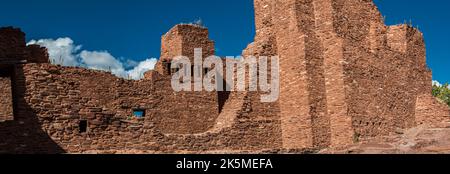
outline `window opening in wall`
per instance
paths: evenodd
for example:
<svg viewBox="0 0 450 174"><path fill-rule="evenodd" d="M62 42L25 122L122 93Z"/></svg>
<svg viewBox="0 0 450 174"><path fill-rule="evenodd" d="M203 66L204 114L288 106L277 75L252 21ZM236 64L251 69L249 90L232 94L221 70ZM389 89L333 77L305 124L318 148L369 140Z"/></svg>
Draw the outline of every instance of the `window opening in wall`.
<svg viewBox="0 0 450 174"><path fill-rule="evenodd" d="M144 118L145 116L145 110L143 109L134 109L133 112L133 116L137 118Z"/></svg>
<svg viewBox="0 0 450 174"><path fill-rule="evenodd" d="M87 132L87 128L88 124L87 120L80 120L79 123L79 133L83 133Z"/></svg>
<svg viewBox="0 0 450 174"><path fill-rule="evenodd" d="M15 120L14 119L14 105L13 88L13 84L12 86L13 80L13 70L12 66L4 65L0 65L0 122L9 121Z"/></svg>
<svg viewBox="0 0 450 174"><path fill-rule="evenodd" d="M168 75L171 75L171 63L166 61L166 62L163 63L166 65L166 70Z"/></svg>

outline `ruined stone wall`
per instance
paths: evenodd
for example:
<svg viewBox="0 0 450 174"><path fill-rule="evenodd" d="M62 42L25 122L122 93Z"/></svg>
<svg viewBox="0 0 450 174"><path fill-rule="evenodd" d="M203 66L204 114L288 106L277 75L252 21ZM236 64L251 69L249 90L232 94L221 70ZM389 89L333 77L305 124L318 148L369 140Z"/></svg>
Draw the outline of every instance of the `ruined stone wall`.
<svg viewBox="0 0 450 174"><path fill-rule="evenodd" d="M321 52L315 54L323 54L323 68L325 81L320 83L325 87L326 109L325 115L329 115L330 128L331 134L330 136L331 146L342 146L351 143L351 137L355 134L351 127L351 117L347 115L348 109L348 103L346 103L345 80L344 67L343 69L344 58L343 40L337 36L336 32L333 29L333 9L332 2L328 0L318 0L313 2L315 22L315 28L316 35L319 37L322 48Z"/></svg>
<svg viewBox="0 0 450 174"><path fill-rule="evenodd" d="M416 106L416 123L420 125L425 124L433 126L440 124L445 123L450 121L450 108L443 102L429 94L422 94L417 97Z"/></svg>
<svg viewBox="0 0 450 174"><path fill-rule="evenodd" d="M42 124L36 115L36 112L30 107L29 102L25 100L26 86L25 76L23 70L23 65L15 65L14 75L11 77L13 90L14 120L0 123L0 137L2 137L0 145L0 153L28 153L26 154L35 153L61 153L65 151L50 137L49 133L43 129Z"/></svg>
<svg viewBox="0 0 450 174"><path fill-rule="evenodd" d="M2 82L2 97L8 98L7 105L13 105L7 109L9 121L0 123L0 135L2 138L0 145L0 153L34 153L38 152L55 153L62 152L61 148L58 147L54 141L50 139L48 134L42 130L41 126L33 115L34 114L29 107L28 103L24 99L26 88L26 84L22 69L23 63L42 62L48 62L46 49L38 46L25 46L25 34L18 29L8 27L0 29L0 76L4 79L8 79L6 83L3 79Z"/></svg>
<svg viewBox="0 0 450 174"><path fill-rule="evenodd" d="M219 104L217 92L174 92L171 87L170 78L165 79L155 83L155 94L159 96L163 96L156 107L152 108L155 114L155 118L159 118L155 124L165 126L160 126L164 133L191 134L205 132L213 126L219 113Z"/></svg>
<svg viewBox="0 0 450 174"><path fill-rule="evenodd" d="M111 74L78 68L67 68L46 64L26 64L23 69L24 80L26 84L20 111L18 120L13 123L18 124L26 117L35 119L35 125L49 136L59 146L65 151L72 152L78 152L92 150L131 148L135 147L140 149L150 147L148 143L156 141L155 137L143 138L149 135L145 131L156 130L161 133L166 134L174 133L181 134L191 134L205 132L213 126L218 112L216 93L193 93L187 92L175 93L170 90L170 81L166 80L156 81L131 81L118 78ZM144 109L146 116L139 120L132 115L135 108ZM80 132L79 124L81 120L86 120L88 124L87 132ZM5 128L1 135L5 135L17 130ZM8 143L3 148L14 143Z"/></svg>
<svg viewBox="0 0 450 174"><path fill-rule="evenodd" d="M214 43L213 41L209 40L209 33L207 29L201 26L190 24L181 24L174 27L162 37L161 46L161 56L160 61L156 64L156 69L160 74L167 75L168 69L168 63L178 56L185 56L189 58L193 67L194 61L194 48L202 48L202 60L206 59L207 57L215 54Z"/></svg>
<svg viewBox="0 0 450 174"><path fill-rule="evenodd" d="M8 28L4 28L0 29L0 60L5 61L9 61L18 60L16 59L21 58L25 57L25 34L18 29L10 27L6 27Z"/></svg>
<svg viewBox="0 0 450 174"><path fill-rule="evenodd" d="M0 122L8 121L9 120L13 120L13 109L12 94L11 81L10 77L0 77Z"/></svg>
<svg viewBox="0 0 450 174"><path fill-rule="evenodd" d="M224 103L220 117L218 105L220 97L217 92L174 92L171 87L170 77L155 71L150 72L150 78L138 81L127 80L118 78L109 73L79 68L64 67L46 64L49 61L40 61L47 56L45 49L36 46L22 47L20 48L32 50L26 60L36 61L43 64L36 64L14 65L14 73L8 75L13 79L14 93L17 107L15 115L17 120L0 124L0 136L5 139L0 145L0 153L50 153L99 151L108 150L142 150L166 152L179 151L224 150L251 150L272 149L280 146L280 131L278 119L270 114L253 119L248 117L252 109L249 105L250 100L241 98L247 95L231 94ZM204 55L213 54L212 41L203 42L199 47L205 46ZM145 118L136 118L132 115L135 108L145 110ZM200 39L208 38L204 28L200 28ZM80 122L87 122L87 130L82 131ZM192 41L185 38L185 42ZM182 35L193 34L189 32Z"/></svg>
<svg viewBox="0 0 450 174"><path fill-rule="evenodd" d="M388 113L383 112L383 105L394 101L388 101L383 97L384 93L391 89L385 89L383 82L386 78L382 65L388 62L392 62L385 56L392 56L389 54L378 56L380 51L384 49L382 45L384 25L379 25L383 22L379 13L371 1L362 1L343 0L331 2L334 13L333 19L334 33L342 39L342 47L343 51L341 60L344 73L345 92L348 109L347 113L352 119L352 126L355 132L354 137L354 141L361 137L379 135L390 131L389 121L389 117ZM384 84L389 84L392 82L388 82Z"/></svg>
<svg viewBox="0 0 450 174"><path fill-rule="evenodd" d="M28 45L26 49L27 49L27 59L29 63L50 63L49 56L47 50L47 48L39 46L40 45Z"/></svg>
<svg viewBox="0 0 450 174"><path fill-rule="evenodd" d="M11 98L15 99L15 121L0 124L0 135L5 138L5 142L0 143L2 152L30 153L63 152L78 152L95 149L100 150L107 148L130 148L137 147L141 148L148 147L155 138L147 142L145 131L153 130L163 133L191 134L204 132L212 128L218 115L218 98L216 93L173 92L170 83L170 78L157 78L149 80L135 81L120 79L108 73L78 68L63 67L46 64L38 64L14 65L9 62L1 61L1 67L11 68L10 72L4 73L6 78L12 79L12 85L7 85L2 79L2 96L10 94L3 90L12 86L13 95L8 101L12 102ZM45 49L34 45L26 47L23 33L18 30L8 28L2 30L2 50L8 50L0 54L29 62L48 63L48 55ZM132 114L134 109L141 109L146 111L146 117L142 119L135 119ZM88 124L87 132L80 132L80 123L85 119Z"/></svg>
<svg viewBox="0 0 450 174"><path fill-rule="evenodd" d="M283 146L285 148L303 148L313 146L312 135L312 122L309 110L309 93L307 84L308 80L306 62L305 58L306 54L306 49L304 33L298 25L297 16L295 13L296 6L293 1L287 1L285 2L277 1L273 3L273 11L278 11L274 17L274 30L276 33L277 50L280 57L280 98L279 96Z"/></svg>
<svg viewBox="0 0 450 174"><path fill-rule="evenodd" d="M203 48L203 59L211 55L214 55L214 42L209 39L209 34L208 29L198 25L188 24L181 24L174 27L162 37L161 59L166 60L170 60L177 56L186 56L193 60L194 56L194 48Z"/></svg>
<svg viewBox="0 0 450 174"><path fill-rule="evenodd" d="M257 29L255 40L244 52L244 54L263 52L269 52L275 48L275 54L280 56L281 80L280 112L281 116L284 147L337 146L349 144L362 137L383 135L393 131L397 128L410 128L416 124L416 101L421 93L431 94L431 74L425 63L425 48L422 34L416 29L405 25L386 27L382 17L372 1L350 0L318 0L308 1L300 0L278 1L255 0L256 25ZM271 41L273 37L277 38L275 42Z"/></svg>
<svg viewBox="0 0 450 174"><path fill-rule="evenodd" d="M0 28L0 61L4 63L1 64L10 63L24 62L33 63L48 63L49 61L48 56L47 49L36 45L30 45L26 46L25 39L25 35L20 29L9 27L4 28Z"/></svg>
<svg viewBox="0 0 450 174"><path fill-rule="evenodd" d="M24 35L20 30L10 28L0 29L0 67L10 69L1 73L0 89L3 95L7 93L8 86L4 79L10 79L10 86L14 120L0 123L0 153L49 153L133 150L155 152L251 151L337 147L348 145L361 138L387 134L399 128L408 128L422 123L433 124L446 120L450 114L448 108L431 96L431 72L426 66L423 36L418 30L406 25L386 26L376 6L369 0L255 0L255 11L256 33L255 40L243 52L244 56L267 56L278 55L280 59L280 96L278 101L273 103L260 103L261 92L174 92L170 84L171 76L168 66L171 59L181 55L189 57L193 63L194 48L203 48L203 58L214 54L214 42L208 39L208 29L195 25L177 25L162 37L161 60L157 63L155 71L146 72L144 80L135 81L118 78L109 73L79 68L62 67L48 64L48 55L45 49L38 46L25 46ZM133 117L135 109L146 111L144 118ZM88 124L85 132L81 127L84 120ZM0 100L2 108L7 100Z"/></svg>
<svg viewBox="0 0 450 174"><path fill-rule="evenodd" d="M240 100L233 98L245 95L233 95L224 110L234 110L229 117L232 119L230 125L213 131L213 127L217 126L217 115L211 114L217 111L217 100L212 99L208 93L174 93L161 85L168 80L155 81L131 81L117 78L108 73L76 68L67 68L45 64L26 64L23 69L23 73L26 92L23 97L19 119L12 123L0 125L0 135L8 139L0 147L4 152L29 153L81 152L111 150L140 150L166 152L184 151L223 150L256 150L280 148L280 122L276 119L265 119L261 117L253 120L249 116L252 109L245 105L233 104ZM141 108L146 110L146 118L138 119L132 117L132 108ZM87 120L88 126L87 132L80 132L79 124L81 120ZM40 146L27 140L31 135L48 145ZM27 127L22 131L16 132L21 124L34 125L32 129ZM24 148L13 148L19 144L23 144ZM212 94L217 97L216 93Z"/></svg>
<svg viewBox="0 0 450 174"><path fill-rule="evenodd" d="M283 147L288 148L321 147L326 147L332 144L331 121L327 107L326 88L325 84L329 84L336 81L338 77L327 77L327 71L331 75L340 74L331 66L327 66L325 59L329 56L323 54L321 43L321 36L321 32L317 32L316 24L320 24L320 22L330 22L327 18L327 14L318 14L320 7L313 7L322 4L309 1L279 1L268 3L268 1L255 1L255 7L260 9L256 9L257 33L254 44L250 46L248 50L261 47L257 43L262 43L266 44L271 42L263 41L268 39L258 37L258 32L263 31L272 31L272 35L276 38L276 43L272 43L271 46L263 46L267 48L275 47L280 57L281 79L280 113L281 117L283 136ZM336 136L345 136L347 132L351 132L348 128L340 131L334 130ZM346 126L344 122L340 121L334 125ZM339 103L333 103L339 108L345 110ZM335 101L339 101L338 95L334 95ZM273 16L270 20L264 18L268 16ZM266 15L257 13L263 11L267 14ZM266 22L261 22L258 26L258 21L268 21ZM333 94L340 94L337 91ZM327 32L325 27L323 32Z"/></svg>
<svg viewBox="0 0 450 174"><path fill-rule="evenodd" d="M357 131L357 136L374 136L390 132L397 128L409 128L415 125L415 102L418 94L431 93L431 77L425 62L425 48L422 34L418 30L406 25L392 26L388 27L384 26L382 18L372 1L359 1L344 0L340 1L333 1L333 5L336 12L335 19L335 31L340 37L344 38L346 81L351 86L347 90L350 113L353 119L353 124Z"/></svg>

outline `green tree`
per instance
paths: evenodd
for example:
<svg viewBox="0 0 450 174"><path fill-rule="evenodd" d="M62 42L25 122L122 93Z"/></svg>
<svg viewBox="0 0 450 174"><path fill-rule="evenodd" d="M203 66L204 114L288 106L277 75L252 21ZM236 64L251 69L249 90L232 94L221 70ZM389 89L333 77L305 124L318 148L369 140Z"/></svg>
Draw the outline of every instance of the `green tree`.
<svg viewBox="0 0 450 174"><path fill-rule="evenodd" d="M447 82L445 85L441 85L435 84L433 86L433 92L432 90L433 96L434 96L440 99L444 102L450 106L450 90L449 85Z"/></svg>

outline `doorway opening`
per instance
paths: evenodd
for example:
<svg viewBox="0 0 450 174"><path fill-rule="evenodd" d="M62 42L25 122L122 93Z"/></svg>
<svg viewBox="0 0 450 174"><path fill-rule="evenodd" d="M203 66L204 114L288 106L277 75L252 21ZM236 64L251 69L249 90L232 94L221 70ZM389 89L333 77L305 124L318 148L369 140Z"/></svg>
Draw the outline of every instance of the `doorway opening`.
<svg viewBox="0 0 450 174"><path fill-rule="evenodd" d="M14 106L13 83L13 65L0 65L0 122L9 121L15 120L14 119Z"/></svg>

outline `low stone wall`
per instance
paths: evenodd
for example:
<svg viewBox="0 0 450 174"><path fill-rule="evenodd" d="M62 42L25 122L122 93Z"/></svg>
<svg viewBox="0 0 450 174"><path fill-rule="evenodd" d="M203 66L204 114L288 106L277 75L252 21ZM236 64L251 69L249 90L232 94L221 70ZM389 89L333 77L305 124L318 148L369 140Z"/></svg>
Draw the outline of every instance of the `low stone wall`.
<svg viewBox="0 0 450 174"><path fill-rule="evenodd" d="M429 94L425 94L418 96L416 103L416 123L419 125L425 124L433 126L434 125L442 124L443 123L450 122L450 108L443 102Z"/></svg>
<svg viewBox="0 0 450 174"><path fill-rule="evenodd" d="M170 89L170 79L162 79L158 81L134 81L117 78L111 74L78 68L66 68L45 64L29 64L23 67L27 85L25 99L42 123L42 128L48 132L50 136L60 140L64 147L70 149L76 143L89 144L95 149L96 146L105 146L110 147L121 142L129 142L127 138L144 136L144 125L152 125L162 133L175 133L190 134L203 132L211 128L214 124L218 114L217 99L217 93L209 93L187 92L175 93ZM87 120L88 128L86 133L79 133L79 120ZM145 117L139 120L133 116L133 109L141 109L145 111ZM118 142L102 143L102 141L108 141L115 138Z"/></svg>

